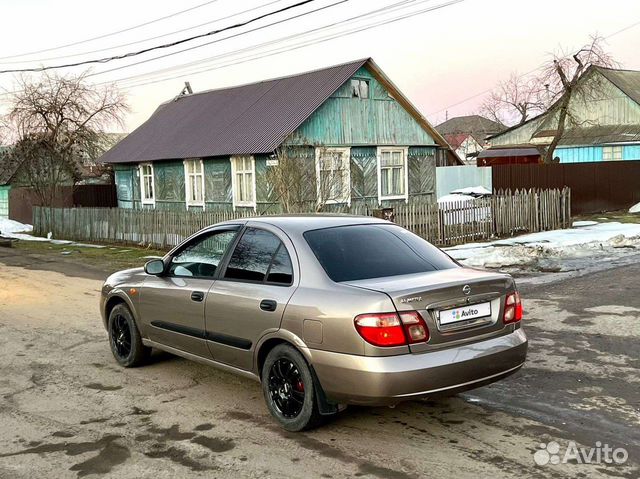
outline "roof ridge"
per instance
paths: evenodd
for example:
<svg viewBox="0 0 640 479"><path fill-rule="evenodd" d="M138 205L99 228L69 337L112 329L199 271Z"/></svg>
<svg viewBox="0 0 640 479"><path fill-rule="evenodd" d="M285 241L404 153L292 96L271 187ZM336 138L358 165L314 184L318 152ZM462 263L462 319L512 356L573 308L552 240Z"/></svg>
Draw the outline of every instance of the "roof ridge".
<svg viewBox="0 0 640 479"><path fill-rule="evenodd" d="M615 68L600 66L598 65L594 65L594 68L601 70L604 70L614 72L625 72L636 73L640 73L640 70L636 70L624 68Z"/></svg>
<svg viewBox="0 0 640 479"><path fill-rule="evenodd" d="M369 57L345 62L325 67L316 68L311 70L265 79L231 86L217 88L213 88L171 98L160 104L163 105L171 102L204 94L229 90L266 83L273 82L304 75L332 69L359 63L363 65L372 58Z"/></svg>

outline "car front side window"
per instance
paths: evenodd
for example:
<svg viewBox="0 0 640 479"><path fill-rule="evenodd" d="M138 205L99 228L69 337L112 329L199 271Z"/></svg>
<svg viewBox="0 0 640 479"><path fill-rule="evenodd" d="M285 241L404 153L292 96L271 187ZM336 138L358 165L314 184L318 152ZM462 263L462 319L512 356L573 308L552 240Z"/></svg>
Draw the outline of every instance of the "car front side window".
<svg viewBox="0 0 640 479"><path fill-rule="evenodd" d="M176 255L172 259L168 274L181 277L213 277L221 260L230 244L233 242L238 233L237 229L206 233L189 244Z"/></svg>

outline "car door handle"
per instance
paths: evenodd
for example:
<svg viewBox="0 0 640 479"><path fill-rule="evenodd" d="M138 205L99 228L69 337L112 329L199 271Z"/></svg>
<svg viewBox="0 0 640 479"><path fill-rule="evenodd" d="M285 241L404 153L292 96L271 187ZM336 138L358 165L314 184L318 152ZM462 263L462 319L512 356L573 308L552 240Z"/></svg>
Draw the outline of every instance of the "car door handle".
<svg viewBox="0 0 640 479"><path fill-rule="evenodd" d="M203 301L204 297L204 292L197 291L193 291L191 294L191 300L198 302L199 302Z"/></svg>
<svg viewBox="0 0 640 479"><path fill-rule="evenodd" d="M272 312L276 310L277 306L277 302L273 300L265 299L260 302L260 309L264 310L265 311Z"/></svg>

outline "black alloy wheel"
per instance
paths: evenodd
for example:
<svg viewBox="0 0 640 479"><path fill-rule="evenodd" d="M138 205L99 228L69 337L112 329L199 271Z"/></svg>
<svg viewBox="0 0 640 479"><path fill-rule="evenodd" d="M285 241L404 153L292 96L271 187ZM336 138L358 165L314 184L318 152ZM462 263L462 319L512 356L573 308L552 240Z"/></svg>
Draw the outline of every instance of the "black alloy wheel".
<svg viewBox="0 0 640 479"><path fill-rule="evenodd" d="M304 404L305 394L304 382L299 371L293 362L285 358L279 358L272 366L269 373L269 392L276 408L285 418L290 419L296 418L302 410Z"/></svg>
<svg viewBox="0 0 640 479"><path fill-rule="evenodd" d="M286 343L282 343L275 346L267 355L261 370L261 383L266 404L271 414L286 430L294 432L312 428L320 424L322 420L318 409L317 396L318 392L311 367L302 354L291 345Z"/></svg>
<svg viewBox="0 0 640 479"><path fill-rule="evenodd" d="M131 331L127 319L121 314L115 314L111 326L111 340L113 349L119 359L125 361L131 353Z"/></svg>
<svg viewBox="0 0 640 479"><path fill-rule="evenodd" d="M150 356L151 348L144 345L139 331L137 327L132 313L126 304L120 303L113 307L109 315L107 328L109 336L110 347L114 357L119 364L125 367L135 367L144 364Z"/></svg>

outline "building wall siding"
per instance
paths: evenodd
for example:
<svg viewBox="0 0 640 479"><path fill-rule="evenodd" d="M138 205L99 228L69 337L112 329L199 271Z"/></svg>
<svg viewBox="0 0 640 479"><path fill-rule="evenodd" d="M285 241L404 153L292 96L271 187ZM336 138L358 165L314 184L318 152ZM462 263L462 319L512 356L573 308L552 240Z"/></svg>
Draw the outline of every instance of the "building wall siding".
<svg viewBox="0 0 640 479"><path fill-rule="evenodd" d="M640 145L625 145L623 148L623 159L626 160L640 160Z"/></svg>
<svg viewBox="0 0 640 479"><path fill-rule="evenodd" d="M365 202L374 200L377 201L377 151L375 147L353 147L351 150L351 192L352 201L356 201L360 200Z"/></svg>
<svg viewBox="0 0 640 479"><path fill-rule="evenodd" d="M602 161L602 147L598 146L593 147L560 147L555 150L554 155L560 158L560 163L576 163L585 162Z"/></svg>
<svg viewBox="0 0 640 479"><path fill-rule="evenodd" d="M287 141L291 144L300 144L333 146L366 145L396 145L400 146L419 145L435 145L435 141L396 100L389 96L386 90L371 74L366 68L362 68L352 77L369 80L369 99L351 97L351 79L341 87L293 133Z"/></svg>
<svg viewBox="0 0 640 479"><path fill-rule="evenodd" d="M128 165L114 165L115 182L117 191L118 203L118 207L123 208L136 208L136 202L134 197L135 191L140 191L134 188L135 165L126 164Z"/></svg>
<svg viewBox="0 0 640 479"><path fill-rule="evenodd" d="M540 117L530 121L522 126L506 132L496 137L489 140L490 146L494 147L504 145L518 145L531 143L531 137L539 127L545 118L546 117Z"/></svg>
<svg viewBox="0 0 640 479"><path fill-rule="evenodd" d="M436 186L436 148L432 147L410 147L408 154L409 195L419 201L430 202L435 200Z"/></svg>
<svg viewBox="0 0 640 479"><path fill-rule="evenodd" d="M572 163L595 162L603 160L603 146L581 146L577 147L558 147L555 152L555 156L559 157L561 163ZM623 145L622 155L622 160L640 160L640 145Z"/></svg>

